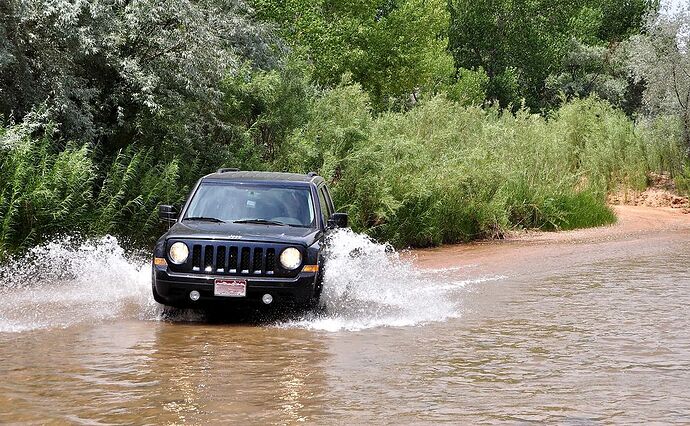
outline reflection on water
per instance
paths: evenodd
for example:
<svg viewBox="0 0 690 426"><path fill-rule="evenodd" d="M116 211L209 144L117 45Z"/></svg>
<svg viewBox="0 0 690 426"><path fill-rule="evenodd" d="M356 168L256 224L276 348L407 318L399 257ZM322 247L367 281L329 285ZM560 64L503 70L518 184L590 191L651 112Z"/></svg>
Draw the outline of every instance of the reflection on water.
<svg viewBox="0 0 690 426"><path fill-rule="evenodd" d="M684 231L649 239L550 245L545 254L530 255L531 245L515 246L524 254L514 264L496 257L493 262L466 264L444 270L421 271L395 258L385 266L402 268L391 275L403 283L389 292L396 302L385 308L366 292L366 282L333 277L333 285L350 285L350 302L381 310L378 316L332 304L330 314L258 326L205 321L203 317L185 313L176 320L157 321L161 312L152 311L136 284L122 283L138 289L117 299L118 309L107 308L107 296L79 299L72 311L87 318L69 320L69 296L49 305L20 284L2 291L15 305L4 304L0 319L21 327L32 300L44 313L33 317L40 326L0 331L0 422L137 423L174 424L187 423L406 423L527 421L574 424L652 422L690 422L690 400L686 389L690 379L690 284L690 233ZM123 295L114 274L103 281L113 296ZM403 324L388 323L406 316L423 319ZM343 302L344 288L331 290L335 301ZM62 284L65 289L85 288L83 282ZM341 321L332 328L317 325L324 321ZM127 279L140 280L136 267ZM400 301L416 304L406 311ZM381 289L379 280L370 288ZM102 306L107 314L97 315ZM395 287L396 279L385 283Z"/></svg>

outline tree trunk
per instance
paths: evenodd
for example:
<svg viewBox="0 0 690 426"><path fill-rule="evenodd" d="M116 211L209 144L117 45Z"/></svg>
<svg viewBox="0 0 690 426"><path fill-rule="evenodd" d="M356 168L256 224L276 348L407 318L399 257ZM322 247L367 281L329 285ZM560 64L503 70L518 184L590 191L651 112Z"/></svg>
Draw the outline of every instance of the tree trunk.
<svg viewBox="0 0 690 426"><path fill-rule="evenodd" d="M683 119L683 142L688 159L690 160L690 110L686 109Z"/></svg>
<svg viewBox="0 0 690 426"><path fill-rule="evenodd" d="M687 157L690 161L690 88L686 95L686 101L683 113L683 143L685 147Z"/></svg>

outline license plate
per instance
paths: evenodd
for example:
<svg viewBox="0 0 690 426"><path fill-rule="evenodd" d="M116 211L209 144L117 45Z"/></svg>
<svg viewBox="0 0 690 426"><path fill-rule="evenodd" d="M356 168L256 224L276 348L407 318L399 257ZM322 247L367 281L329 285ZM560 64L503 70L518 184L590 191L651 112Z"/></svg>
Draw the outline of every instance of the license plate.
<svg viewBox="0 0 690 426"><path fill-rule="evenodd" d="M214 285L214 295L224 297L246 297L246 280L236 280L216 279Z"/></svg>

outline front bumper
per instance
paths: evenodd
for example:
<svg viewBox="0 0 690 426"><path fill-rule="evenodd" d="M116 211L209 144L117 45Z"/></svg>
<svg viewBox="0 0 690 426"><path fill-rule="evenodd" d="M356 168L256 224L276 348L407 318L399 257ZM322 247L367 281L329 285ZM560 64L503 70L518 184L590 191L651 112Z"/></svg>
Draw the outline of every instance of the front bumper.
<svg viewBox="0 0 690 426"><path fill-rule="evenodd" d="M157 296L157 300L166 305L181 307L199 307L216 304L243 304L260 303L262 296L268 293L272 295L275 304L289 304L306 305L314 298L317 282L317 273L300 273L296 278L241 276L235 276L204 274L188 274L171 272L165 268L154 267L153 278L153 289ZM216 278L221 279L241 279L247 281L247 297L223 297L214 295L214 283ZM198 301L190 301L189 292L196 290L202 295Z"/></svg>

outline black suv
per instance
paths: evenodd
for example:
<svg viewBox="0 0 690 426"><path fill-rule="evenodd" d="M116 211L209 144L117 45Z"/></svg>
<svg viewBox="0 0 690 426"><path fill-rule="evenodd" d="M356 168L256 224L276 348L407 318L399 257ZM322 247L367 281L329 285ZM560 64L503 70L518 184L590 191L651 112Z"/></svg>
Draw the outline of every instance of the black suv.
<svg viewBox="0 0 690 426"><path fill-rule="evenodd" d="M317 302L322 288L323 266L322 252L325 234L329 229L347 226L347 214L335 213L331 196L323 178L314 173L302 174L241 171L221 168L218 172L202 177L195 186L179 215L173 206L163 205L159 207L160 219L172 225L154 247L152 292L155 300L161 304L178 307L206 306L215 302L244 301L261 302L266 305L277 302L307 305Z"/></svg>

